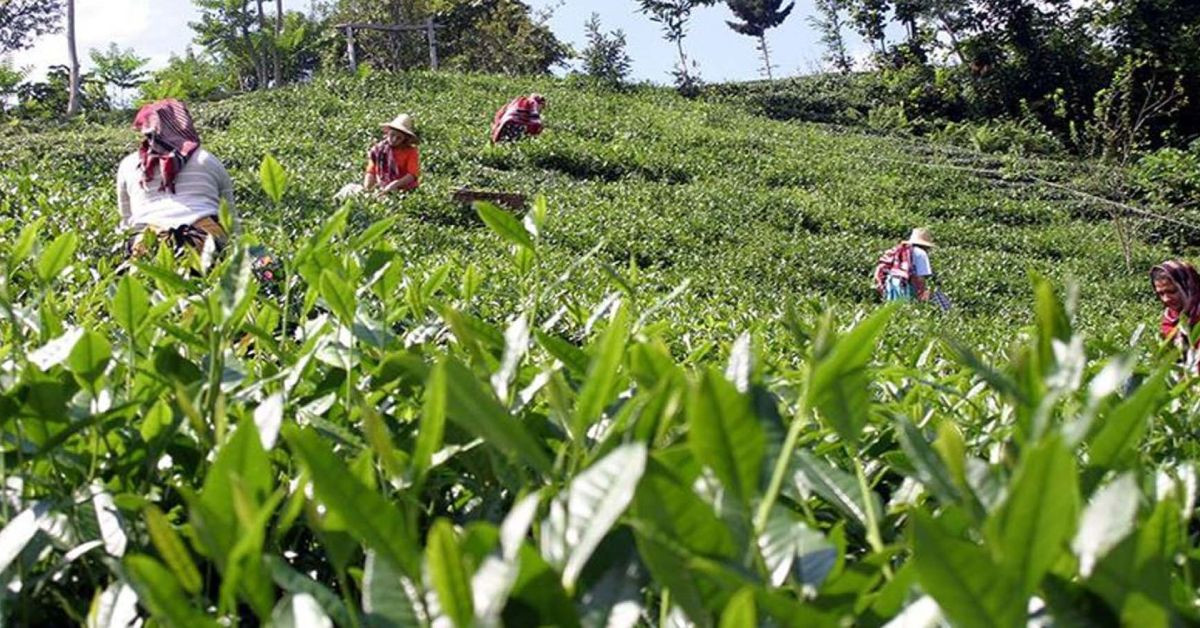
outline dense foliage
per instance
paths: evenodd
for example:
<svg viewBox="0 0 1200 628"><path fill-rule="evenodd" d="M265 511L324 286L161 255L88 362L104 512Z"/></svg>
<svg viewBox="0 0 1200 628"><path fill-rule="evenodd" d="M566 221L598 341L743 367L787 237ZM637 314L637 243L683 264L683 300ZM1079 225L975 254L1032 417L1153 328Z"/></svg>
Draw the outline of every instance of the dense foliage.
<svg viewBox="0 0 1200 628"><path fill-rule="evenodd" d="M140 612L162 625L615 625L877 625L891 619L1019 626L1028 618L1155 626L1195 621L1195 444L1189 427L1198 401L1138 325L1157 314L1142 269L1169 253L1152 239L1132 241L1130 271L1105 209L1022 177L1035 175L1068 187L1087 165L1002 159L764 119L730 106L684 100L665 90L592 91L570 82L406 73L381 80L332 79L195 107L205 143L236 176L240 233L224 260L174 259L166 250L116 273L112 171L134 140L126 127L89 124L0 130L0 541L0 622L125 626ZM360 172L364 148L399 107L415 112L423 136L424 184L409 198L335 206L332 193ZM955 310L877 309L865 277L875 256L917 224L929 225L942 244L932 259ZM511 95L534 90L548 95L547 133L521 144L490 146L486 138L490 113ZM543 194L523 215L448 201L459 185ZM284 280L258 284L248 247L263 242L284 262ZM965 164L999 172L996 178L974 175Z"/></svg>
<svg viewBox="0 0 1200 628"><path fill-rule="evenodd" d="M896 88L869 100L882 100L905 118L940 123L970 121L1033 121L1054 134L1061 145L1072 152L1125 162L1141 150L1167 145L1182 147L1200 132L1200 6L1193 0L1178 2L1127 0L1084 2L1017 0L983 0L956 3L939 0L843 0L817 3L819 17L814 22L828 51L830 69L849 75L844 36L856 35L871 45L872 58L858 69L871 72L869 82ZM854 106L872 108L867 99L858 99Z"/></svg>
<svg viewBox="0 0 1200 628"><path fill-rule="evenodd" d="M62 27L63 0L6 0L0 7L0 54L29 47L38 36L59 31Z"/></svg>

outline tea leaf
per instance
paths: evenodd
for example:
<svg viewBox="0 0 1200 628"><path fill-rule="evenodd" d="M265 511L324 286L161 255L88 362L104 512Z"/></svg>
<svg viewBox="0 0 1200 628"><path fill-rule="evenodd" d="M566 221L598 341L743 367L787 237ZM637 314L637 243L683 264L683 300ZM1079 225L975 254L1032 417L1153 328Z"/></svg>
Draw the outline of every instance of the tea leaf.
<svg viewBox="0 0 1200 628"><path fill-rule="evenodd" d="M1006 501L992 516L987 525L989 540L1000 563L1015 575L1021 592L1028 594L1033 592L1048 569L1054 564L1074 530L1079 508L1078 479L1073 455L1065 446L1059 437L1055 436L1025 452L1011 483Z"/></svg>
<svg viewBox="0 0 1200 628"><path fill-rule="evenodd" d="M274 204L279 204L286 190L289 180L289 176L275 158L269 153L264 156L259 169L260 183L264 191Z"/></svg>
<svg viewBox="0 0 1200 628"><path fill-rule="evenodd" d="M489 202L481 201L474 204L476 211L485 224L494 232L512 244L532 250L535 245L529 233L513 215Z"/></svg>
<svg viewBox="0 0 1200 628"><path fill-rule="evenodd" d="M948 535L932 518L920 511L914 511L912 526L913 560L923 589L935 598L951 621L964 625L1012 628L1023 623L1025 615L1025 597L1020 594L1018 580L1005 569L991 561L986 551L975 545Z"/></svg>
<svg viewBox="0 0 1200 628"><path fill-rule="evenodd" d="M711 468L726 489L743 504L747 504L758 494L758 482L765 453L765 436L762 426L753 413L748 396L741 394L716 371L708 371L693 385L688 399L689 443L697 460Z"/></svg>
<svg viewBox="0 0 1200 628"><path fill-rule="evenodd" d="M147 556L137 555L129 555L123 561L124 570L138 596L139 603L145 607L156 617L166 621L169 625L206 627L219 625L194 608L172 574L157 561Z"/></svg>
<svg viewBox="0 0 1200 628"><path fill-rule="evenodd" d="M283 429L283 434L291 449L310 470L316 497L332 511L338 513L349 530L364 541L366 545L410 574L414 573L416 559L414 531L409 529L402 514L394 504L362 484L333 453L311 429L300 429L292 424Z"/></svg>
<svg viewBox="0 0 1200 628"><path fill-rule="evenodd" d="M484 390L477 381L474 374L454 358L445 358L439 366L446 370L447 400L447 417L464 429L494 446L513 460L519 460L544 473L550 472L551 462L543 448L520 421L509 415L490 392Z"/></svg>
<svg viewBox="0 0 1200 628"><path fill-rule="evenodd" d="M69 231L60 235L47 246L40 256L37 266L38 277L44 282L48 282L58 276L73 260L77 244L77 237L74 232Z"/></svg>
<svg viewBox="0 0 1200 628"><path fill-rule="evenodd" d="M635 491L644 471L647 457L646 447L640 443L630 443L618 448L575 477L568 488L566 497L567 525L562 532L569 547L562 578L564 588L571 591L593 552L633 499Z"/></svg>
<svg viewBox="0 0 1200 628"><path fill-rule="evenodd" d="M454 531L450 523L442 518L432 525L426 547L426 558L431 579L442 610L451 620L456 627L468 627L473 625L474 612L470 586Z"/></svg>
<svg viewBox="0 0 1200 628"><path fill-rule="evenodd" d="M877 339L895 310L889 307L877 312L862 322L843 338L839 339L829 352L815 364L809 384L808 397L810 406L820 410L822 418L834 428L851 449L857 448L861 431L868 421L871 402L871 394L868 388L869 381L866 370Z"/></svg>
<svg viewBox="0 0 1200 628"><path fill-rule="evenodd" d="M142 510L152 542L182 588L190 594L199 593L201 585L201 577L188 551L174 530L172 525L159 508L153 505L148 505Z"/></svg>

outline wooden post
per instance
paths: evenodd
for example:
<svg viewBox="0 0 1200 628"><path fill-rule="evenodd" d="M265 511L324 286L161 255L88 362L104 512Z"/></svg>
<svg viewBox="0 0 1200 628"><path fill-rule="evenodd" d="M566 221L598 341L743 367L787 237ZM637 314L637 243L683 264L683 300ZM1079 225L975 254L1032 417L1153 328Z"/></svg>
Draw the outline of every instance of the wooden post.
<svg viewBox="0 0 1200 628"><path fill-rule="evenodd" d="M351 72L357 72L357 62L354 35L354 28L351 26L346 26L345 31L347 42L347 46L348 60Z"/></svg>
<svg viewBox="0 0 1200 628"><path fill-rule="evenodd" d="M432 17L426 19L425 25L426 29L429 48L431 70L437 71L439 66L435 33L435 27Z"/></svg>

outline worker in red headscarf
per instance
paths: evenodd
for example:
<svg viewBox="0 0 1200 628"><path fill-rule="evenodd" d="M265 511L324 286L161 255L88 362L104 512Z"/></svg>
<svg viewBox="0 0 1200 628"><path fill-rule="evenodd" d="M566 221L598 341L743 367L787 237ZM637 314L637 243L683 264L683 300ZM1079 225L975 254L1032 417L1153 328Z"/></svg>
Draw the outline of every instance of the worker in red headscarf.
<svg viewBox="0 0 1200 628"><path fill-rule="evenodd" d="M219 222L221 203L226 203L232 216L234 198L232 180L222 163L202 147L191 116L185 104L173 99L165 99L144 106L138 111L133 125L141 139L138 150L127 156L120 164L117 175L117 192L122 228L136 232L126 243L126 254L130 256L142 255L148 251L145 234L149 233L179 249L186 245L201 251L209 239L217 250L227 241L227 231Z"/></svg>
<svg viewBox="0 0 1200 628"><path fill-rule="evenodd" d="M493 143L519 140L526 136L534 136L540 134L543 129L541 114L546 105L545 97L537 93L533 93L528 96L517 97L496 112L491 129L491 139Z"/></svg>

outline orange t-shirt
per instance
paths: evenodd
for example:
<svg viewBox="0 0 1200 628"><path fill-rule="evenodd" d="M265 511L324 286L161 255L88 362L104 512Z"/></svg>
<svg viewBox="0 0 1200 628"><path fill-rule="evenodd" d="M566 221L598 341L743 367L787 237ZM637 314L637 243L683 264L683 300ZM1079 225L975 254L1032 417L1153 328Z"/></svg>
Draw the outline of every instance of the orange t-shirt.
<svg viewBox="0 0 1200 628"><path fill-rule="evenodd" d="M392 148L392 158L399 171L398 178L411 174L416 180L404 189L415 189L419 183L420 170L419 157L417 147L406 147ZM387 185L391 180L384 181L375 163L368 159L367 173L380 177L380 185Z"/></svg>

